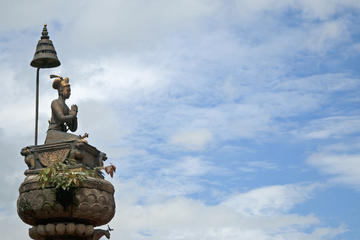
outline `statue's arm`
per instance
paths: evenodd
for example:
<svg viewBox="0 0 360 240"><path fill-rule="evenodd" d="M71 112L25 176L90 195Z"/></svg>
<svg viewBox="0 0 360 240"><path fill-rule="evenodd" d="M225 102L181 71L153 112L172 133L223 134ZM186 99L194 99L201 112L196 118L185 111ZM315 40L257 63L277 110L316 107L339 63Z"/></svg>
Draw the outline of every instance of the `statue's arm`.
<svg viewBox="0 0 360 240"><path fill-rule="evenodd" d="M75 132L77 128L78 123L77 120L77 116L76 118L78 110L78 109L77 105L72 105L70 111L69 110L70 115L74 115L75 116L73 120L71 122L67 124L70 130L70 131Z"/></svg>
<svg viewBox="0 0 360 240"><path fill-rule="evenodd" d="M77 129L78 124L76 116L71 122L72 123L68 124L68 126L70 130L70 131L75 132Z"/></svg>
<svg viewBox="0 0 360 240"><path fill-rule="evenodd" d="M51 105L52 110L53 114L55 114L57 118L58 119L63 123L67 122L65 123L71 124L71 123L75 118L76 120L76 113L74 114L64 115L62 108L56 101L53 101Z"/></svg>

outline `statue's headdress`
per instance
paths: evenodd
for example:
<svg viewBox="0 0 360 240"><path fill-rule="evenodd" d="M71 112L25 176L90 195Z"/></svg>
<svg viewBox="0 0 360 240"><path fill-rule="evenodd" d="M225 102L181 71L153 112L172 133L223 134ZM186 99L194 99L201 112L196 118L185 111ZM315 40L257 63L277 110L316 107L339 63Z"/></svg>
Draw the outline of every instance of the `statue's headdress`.
<svg viewBox="0 0 360 240"><path fill-rule="evenodd" d="M52 87L55 89L59 89L60 86L64 86L63 87L71 85L69 83L69 78L67 77L64 78L58 75L52 75L54 74L50 75L50 78L55 78L55 80L53 82Z"/></svg>

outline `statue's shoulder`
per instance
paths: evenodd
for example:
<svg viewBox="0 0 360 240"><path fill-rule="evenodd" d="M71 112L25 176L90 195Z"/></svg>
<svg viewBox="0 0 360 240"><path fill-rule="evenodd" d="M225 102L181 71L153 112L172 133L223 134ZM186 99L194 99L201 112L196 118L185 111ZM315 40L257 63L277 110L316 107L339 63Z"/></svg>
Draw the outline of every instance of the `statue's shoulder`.
<svg viewBox="0 0 360 240"><path fill-rule="evenodd" d="M54 99L51 103L51 107L53 108L54 107L61 106L62 105L60 100L58 99Z"/></svg>

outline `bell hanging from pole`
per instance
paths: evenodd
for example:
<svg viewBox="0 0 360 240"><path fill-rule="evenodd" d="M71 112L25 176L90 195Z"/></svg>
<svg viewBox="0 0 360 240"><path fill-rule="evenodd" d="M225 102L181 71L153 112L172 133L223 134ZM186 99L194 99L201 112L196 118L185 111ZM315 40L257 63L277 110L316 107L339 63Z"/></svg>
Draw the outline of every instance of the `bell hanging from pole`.
<svg viewBox="0 0 360 240"><path fill-rule="evenodd" d="M32 60L30 65L33 67L38 68L50 68L59 66L61 64L57 57L57 55L54 46L52 42L49 38L47 29L47 25L45 24L43 28L41 39L38 42L34 56L33 60Z"/></svg>

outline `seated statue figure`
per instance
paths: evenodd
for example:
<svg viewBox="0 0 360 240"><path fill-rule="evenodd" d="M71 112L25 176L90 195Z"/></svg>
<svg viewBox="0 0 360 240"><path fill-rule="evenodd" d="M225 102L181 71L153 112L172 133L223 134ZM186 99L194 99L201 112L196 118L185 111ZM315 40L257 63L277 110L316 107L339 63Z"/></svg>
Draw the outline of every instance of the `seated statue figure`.
<svg viewBox="0 0 360 240"><path fill-rule="evenodd" d="M73 132L77 130L77 115L78 109L76 105L72 105L70 109L64 101L70 97L71 91L69 82L69 78L55 75L50 75L50 78L55 78L52 85L54 89L58 90L58 98L52 101L51 106L52 113L51 118L49 122L49 126L46 137L45 144L74 140L80 140L82 137L66 132L69 130Z"/></svg>

